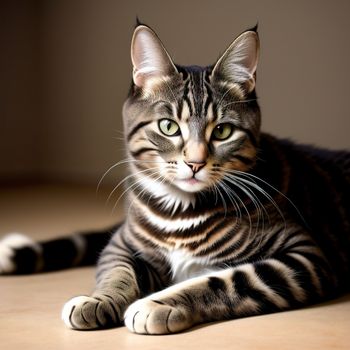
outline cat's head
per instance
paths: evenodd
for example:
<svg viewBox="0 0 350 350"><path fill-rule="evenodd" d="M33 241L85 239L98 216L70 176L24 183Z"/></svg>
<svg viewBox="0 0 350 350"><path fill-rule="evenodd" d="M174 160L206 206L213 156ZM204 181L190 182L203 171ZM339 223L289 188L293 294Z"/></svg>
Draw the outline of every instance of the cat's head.
<svg viewBox="0 0 350 350"><path fill-rule="evenodd" d="M221 182L229 179L229 174L235 171L247 171L255 164L260 128L260 112L255 92L256 71L259 51L259 39L255 28L244 32L234 40L214 65L206 67L191 66L187 67L175 65L155 32L145 25L138 25L134 32L131 47L131 56L133 67L133 81L128 98L124 105L123 114L128 156L132 158L131 167L135 175L147 179L149 184L162 184L179 192L192 193L218 188Z"/></svg>

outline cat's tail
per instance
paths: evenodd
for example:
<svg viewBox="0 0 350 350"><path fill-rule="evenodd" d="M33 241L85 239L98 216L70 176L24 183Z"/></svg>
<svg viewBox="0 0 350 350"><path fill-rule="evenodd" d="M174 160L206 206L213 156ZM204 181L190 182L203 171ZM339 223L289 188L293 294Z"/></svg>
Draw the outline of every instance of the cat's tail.
<svg viewBox="0 0 350 350"><path fill-rule="evenodd" d="M0 240L0 275L19 274L26 274L66 269L71 267L92 265L95 264L101 252L117 229L121 225L119 224L102 231L84 232L46 241L42 241L36 242L27 236L17 233L8 234Z"/></svg>

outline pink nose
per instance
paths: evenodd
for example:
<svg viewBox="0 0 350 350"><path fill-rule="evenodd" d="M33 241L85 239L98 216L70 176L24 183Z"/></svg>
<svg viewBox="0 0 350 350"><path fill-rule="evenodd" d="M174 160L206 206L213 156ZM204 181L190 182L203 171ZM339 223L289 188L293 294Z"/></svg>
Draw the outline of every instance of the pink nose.
<svg viewBox="0 0 350 350"><path fill-rule="evenodd" d="M206 165L207 163L206 161L208 157L208 149L207 145L203 142L198 142L190 140L187 144L185 149L184 150L184 162L190 167L194 174L195 173L196 173Z"/></svg>
<svg viewBox="0 0 350 350"><path fill-rule="evenodd" d="M194 162L185 162L186 164L187 165L192 169L193 173L196 173L202 168L206 165L206 162L200 162L202 163Z"/></svg>

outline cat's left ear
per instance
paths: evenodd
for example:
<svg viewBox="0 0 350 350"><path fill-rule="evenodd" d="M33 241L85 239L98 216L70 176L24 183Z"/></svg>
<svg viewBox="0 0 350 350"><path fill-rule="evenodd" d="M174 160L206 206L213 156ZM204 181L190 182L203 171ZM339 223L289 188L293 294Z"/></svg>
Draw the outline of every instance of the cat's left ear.
<svg viewBox="0 0 350 350"><path fill-rule="evenodd" d="M147 85L157 84L166 78L177 73L177 70L169 55L158 37L152 29L144 25L138 25L135 30L132 40L131 49L131 56L133 67L133 81L136 86L143 88Z"/></svg>
<svg viewBox="0 0 350 350"><path fill-rule="evenodd" d="M255 28L242 33L239 37L238 36L219 59L213 69L212 76L227 81L240 84L245 88L247 92L251 92L255 88L256 70L258 62L259 50L259 38Z"/></svg>

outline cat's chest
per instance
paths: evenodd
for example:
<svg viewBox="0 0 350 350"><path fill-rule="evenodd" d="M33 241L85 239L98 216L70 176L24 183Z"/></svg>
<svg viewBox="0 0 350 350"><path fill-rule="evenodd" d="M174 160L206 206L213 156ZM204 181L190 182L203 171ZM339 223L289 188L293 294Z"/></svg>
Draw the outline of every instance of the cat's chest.
<svg viewBox="0 0 350 350"><path fill-rule="evenodd" d="M215 271L214 266L210 262L208 258L201 258L193 256L191 253L183 249L175 249L166 253L166 258L170 266L172 275L173 282L177 283L195 277L209 273Z"/></svg>

